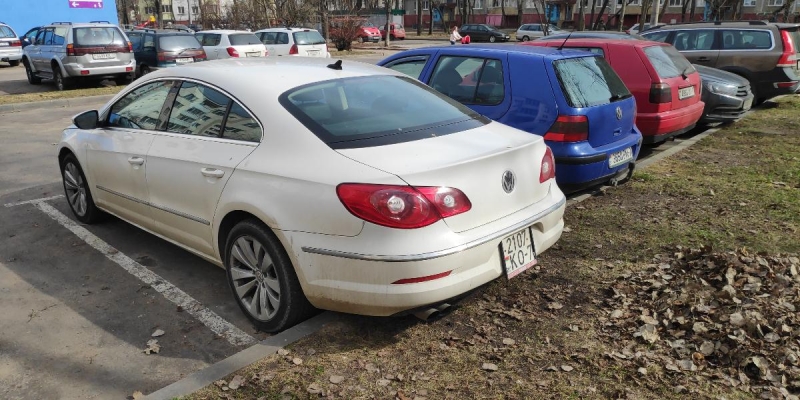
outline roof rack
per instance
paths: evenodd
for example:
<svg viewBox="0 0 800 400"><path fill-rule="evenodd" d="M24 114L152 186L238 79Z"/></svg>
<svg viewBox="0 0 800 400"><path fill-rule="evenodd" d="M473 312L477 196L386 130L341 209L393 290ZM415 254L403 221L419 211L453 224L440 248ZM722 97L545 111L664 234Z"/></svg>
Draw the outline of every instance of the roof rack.
<svg viewBox="0 0 800 400"><path fill-rule="evenodd" d="M73 25L73 23L71 22L52 22L51 25Z"/></svg>
<svg viewBox="0 0 800 400"><path fill-rule="evenodd" d="M108 21L102 21L99 20L95 21L91 21L88 23L101 23L110 24L110 22Z"/></svg>
<svg viewBox="0 0 800 400"><path fill-rule="evenodd" d="M695 21L685 22L673 24L668 25L680 25L703 24L709 24L713 23L715 25L720 25L723 23L747 23L750 25L767 25L768 23L767 21L759 20L728 20L722 21L716 20L718 21ZM669 26L666 24L664 25L660 25L656 27L665 26Z"/></svg>

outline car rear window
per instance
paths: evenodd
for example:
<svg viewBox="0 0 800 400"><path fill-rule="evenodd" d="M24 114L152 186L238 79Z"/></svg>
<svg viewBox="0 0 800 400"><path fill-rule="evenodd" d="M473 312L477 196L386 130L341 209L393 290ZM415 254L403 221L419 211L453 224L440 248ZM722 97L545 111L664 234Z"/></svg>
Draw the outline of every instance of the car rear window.
<svg viewBox="0 0 800 400"><path fill-rule="evenodd" d="M576 108L589 107L607 104L631 96L630 92L609 64L601 57L581 57L558 60L553 62L557 78L570 106Z"/></svg>
<svg viewBox="0 0 800 400"><path fill-rule="evenodd" d="M229 35L230 44L234 46L241 45L252 45L263 44L260 40L256 35L251 33L252 34L233 34Z"/></svg>
<svg viewBox="0 0 800 400"><path fill-rule="evenodd" d="M301 32L297 32L293 33L294 40L297 45L309 45L324 44L325 42L324 38L316 31L305 31Z"/></svg>
<svg viewBox="0 0 800 400"><path fill-rule="evenodd" d="M695 72L695 70L686 58L682 55L672 46L651 46L644 49L645 54L655 69L660 78L667 79L681 76L684 72L689 73Z"/></svg>
<svg viewBox="0 0 800 400"><path fill-rule="evenodd" d="M370 76L338 79L304 85L285 92L279 98L280 103L296 118L325 143L334 149L357 148L393 144L449 134L482 126L490 121L486 118L408 76Z"/></svg>
<svg viewBox="0 0 800 400"><path fill-rule="evenodd" d="M759 30L722 30L722 37L723 41L722 46L723 49L769 49L773 47L772 41L772 37L769 31Z"/></svg>
<svg viewBox="0 0 800 400"><path fill-rule="evenodd" d="M176 51L186 49L198 49L202 47L197 39L192 35L176 35L172 36L164 36L160 38L159 45L161 50L168 51Z"/></svg>
<svg viewBox="0 0 800 400"><path fill-rule="evenodd" d="M74 44L77 46L104 46L113 45L126 46L126 42L125 37L119 29L112 27L82 27L78 28L74 28L73 31Z"/></svg>
<svg viewBox="0 0 800 400"><path fill-rule="evenodd" d="M10 27L6 26L0 26L0 38L16 38L16 34L15 33Z"/></svg>

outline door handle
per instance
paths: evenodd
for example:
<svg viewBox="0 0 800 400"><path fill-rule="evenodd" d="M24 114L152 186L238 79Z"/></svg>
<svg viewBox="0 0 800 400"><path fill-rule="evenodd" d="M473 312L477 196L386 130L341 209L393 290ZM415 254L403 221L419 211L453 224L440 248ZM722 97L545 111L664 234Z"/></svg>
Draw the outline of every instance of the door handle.
<svg viewBox="0 0 800 400"><path fill-rule="evenodd" d="M697 60L697 61L702 62L706 62L710 61L710 58L708 57L699 57Z"/></svg>
<svg viewBox="0 0 800 400"><path fill-rule="evenodd" d="M136 156L128 158L128 162L133 165L143 165L145 160L141 157L134 157Z"/></svg>
<svg viewBox="0 0 800 400"><path fill-rule="evenodd" d="M225 172L221 170L217 169L209 168L204 168L200 170L202 174L207 177L217 178L221 178L224 176Z"/></svg>

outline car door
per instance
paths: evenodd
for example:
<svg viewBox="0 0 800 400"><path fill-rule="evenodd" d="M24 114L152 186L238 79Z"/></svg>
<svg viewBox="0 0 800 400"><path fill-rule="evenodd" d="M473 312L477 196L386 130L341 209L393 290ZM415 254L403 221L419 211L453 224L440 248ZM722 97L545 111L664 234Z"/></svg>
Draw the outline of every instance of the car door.
<svg viewBox="0 0 800 400"><path fill-rule="evenodd" d="M41 28L37 27L31 29L27 32L21 37L20 38L23 49L24 48L34 43L36 37Z"/></svg>
<svg viewBox="0 0 800 400"><path fill-rule="evenodd" d="M773 36L772 31L765 29L719 29L720 52L716 64L711 66L716 68L725 69L737 66L740 72L742 69L757 72L768 71L773 69L775 61L769 62L770 57L775 55L770 53L775 46L775 41L780 39ZM751 82L751 85L756 85L756 82Z"/></svg>
<svg viewBox="0 0 800 400"><path fill-rule="evenodd" d="M48 67L44 70L48 71L50 70L49 65L44 65L50 63L45 63L42 61L44 57L42 51L45 46L46 41L48 37L52 37L53 28L47 28L41 30L37 35L33 45L32 44L28 50L28 54L34 70L38 71L42 71L43 66Z"/></svg>
<svg viewBox="0 0 800 400"><path fill-rule="evenodd" d="M275 56L280 56L285 55L283 51L278 49L276 44L277 32L257 32L256 34L267 49L270 55ZM285 53L288 54L288 52Z"/></svg>
<svg viewBox="0 0 800 400"><path fill-rule="evenodd" d="M507 56L487 58L460 55L450 51L441 51L435 61L435 68L425 70L423 82L440 92L467 106L480 114L494 120L500 120L509 109L511 101L511 91L507 89L511 84L507 70Z"/></svg>
<svg viewBox="0 0 800 400"><path fill-rule="evenodd" d="M416 79L420 79L427 63L431 56L431 54L420 54L394 60L382 65L382 66L405 74Z"/></svg>
<svg viewBox="0 0 800 400"><path fill-rule="evenodd" d="M146 181L146 160L147 152L154 138L153 133L158 129L160 121L164 119L164 104L175 82L166 80L152 82L142 85L128 93L111 106L105 115L103 127L94 130L86 149L89 173L94 186L93 194L96 202L99 206L135 224L152 229L152 217L148 203L149 199Z"/></svg>
<svg viewBox="0 0 800 400"><path fill-rule="evenodd" d="M201 43L207 56L208 60L220 59L220 43L222 38L222 34L209 33L205 33L198 39ZM227 56L227 53L224 55Z"/></svg>
<svg viewBox="0 0 800 400"><path fill-rule="evenodd" d="M672 45L691 62L712 67L716 65L719 54L718 47L715 42L715 30L711 29L692 29L688 30L679 30L671 37Z"/></svg>
<svg viewBox="0 0 800 400"><path fill-rule="evenodd" d="M491 34L491 32L486 26L482 25L478 25L477 28L477 35L479 40L482 41L488 41Z"/></svg>
<svg viewBox="0 0 800 400"><path fill-rule="evenodd" d="M184 81L177 92L164 132L156 135L147 155L147 186L157 233L207 255L214 255L211 223L222 191L238 164L254 150L261 136L261 126L242 106L220 91L196 82Z"/></svg>

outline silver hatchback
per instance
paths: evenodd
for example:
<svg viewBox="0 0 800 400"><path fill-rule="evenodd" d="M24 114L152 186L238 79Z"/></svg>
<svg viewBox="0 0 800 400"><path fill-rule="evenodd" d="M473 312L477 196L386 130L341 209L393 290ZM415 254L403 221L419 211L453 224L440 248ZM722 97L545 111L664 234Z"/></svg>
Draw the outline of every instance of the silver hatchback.
<svg viewBox="0 0 800 400"><path fill-rule="evenodd" d="M120 28L108 23L81 23L57 22L41 27L32 44L24 48L22 61L25 66L29 83L40 84L42 79L52 79L59 90L69 89L77 80L89 80L113 79L126 83L130 82L135 68L135 61L130 41Z"/></svg>
<svg viewBox="0 0 800 400"><path fill-rule="evenodd" d="M22 49L21 42L12 28L4 23L0 22L0 61L8 62L12 66L18 66L22 57Z"/></svg>

